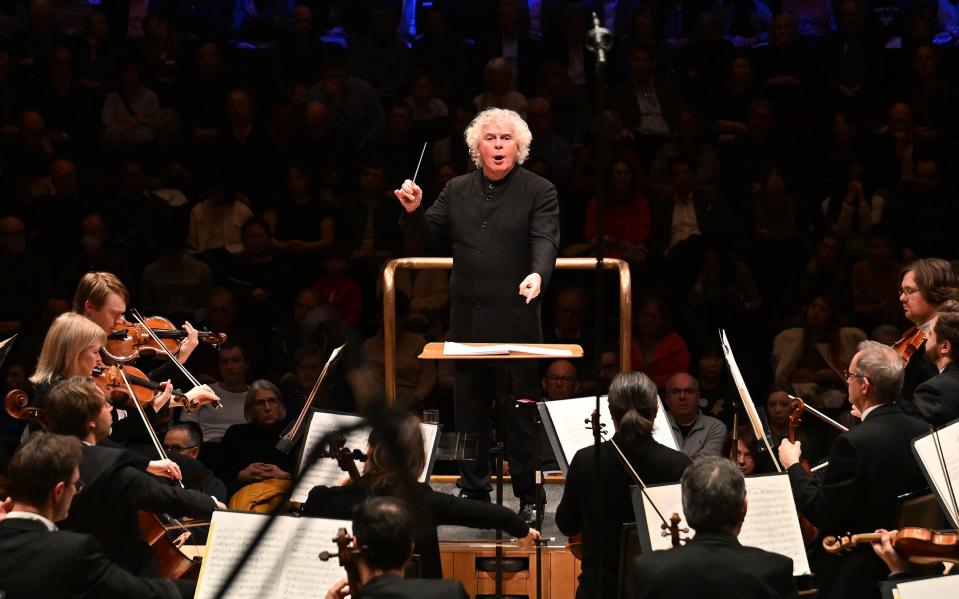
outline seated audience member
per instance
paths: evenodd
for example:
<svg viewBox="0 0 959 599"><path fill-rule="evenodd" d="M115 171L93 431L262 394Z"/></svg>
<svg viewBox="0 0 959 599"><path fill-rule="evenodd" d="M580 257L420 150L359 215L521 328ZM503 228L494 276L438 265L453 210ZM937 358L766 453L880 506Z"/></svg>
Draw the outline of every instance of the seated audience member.
<svg viewBox="0 0 959 599"><path fill-rule="evenodd" d="M582 571L576 597L582 599L596 597L595 563L602 551L603 597L616 597L615 582L618 572L621 529L624 523L635 521L630 489L635 484L612 444L617 445L646 484L676 482L690 463L689 457L659 444L651 436L658 406L656 386L647 375L635 372L617 374L610 387L609 407L615 431L614 437L602 444L600 477L603 485L603 505L594 505L594 491L593 448L586 448L577 452L569 467L562 499L556 511L556 524L565 535L582 534L583 550ZM593 515L598 511L602 513L602 530L594 530Z"/></svg>
<svg viewBox="0 0 959 599"><path fill-rule="evenodd" d="M661 300L650 298L643 302L639 308L637 323L637 334L632 338L632 369L645 373L651 377L659 389L665 387L668 377L677 372L688 370L690 359L689 350L682 338L673 330L665 316Z"/></svg>
<svg viewBox="0 0 959 599"><path fill-rule="evenodd" d="M738 396L721 347L717 341L708 340L701 343L698 357L695 362L695 378L699 384L701 403L701 407L706 414L720 419L728 427L732 426L734 407L738 402Z"/></svg>
<svg viewBox="0 0 959 599"><path fill-rule="evenodd" d="M901 265L896 259L896 243L894 237L894 232L883 226L870 228L868 236L867 256L853 266L851 272L851 288L854 313L861 328L868 330L880 324L899 322L901 313L897 293L901 275Z"/></svg>
<svg viewBox="0 0 959 599"><path fill-rule="evenodd" d="M225 183L219 182L210 186L205 199L193 207L190 214L187 248L194 253L202 253L211 250L224 250L232 254L242 251L241 227L243 223L252 216L252 211L246 204L238 200L237 196Z"/></svg>
<svg viewBox="0 0 959 599"><path fill-rule="evenodd" d="M290 282L295 280L294 272L289 262L276 255L272 247L272 236L268 223L260 217L253 217L246 221L241 228L243 251L233 256L218 273L222 278L219 284L225 284L233 289L238 301L241 313L259 316L254 323L259 331L268 332L270 324L280 320L280 310L288 304L291 298Z"/></svg>
<svg viewBox="0 0 959 599"><path fill-rule="evenodd" d="M408 317L410 305L406 295L398 291L395 297L396 301L395 362L397 400L402 402L410 409L416 410L421 408L430 397L436 382L436 369L432 361L417 359L426 344L426 340L422 335L410 330ZM378 333L362 342L361 350L366 359L365 366L370 382L378 389L383 389L385 378L385 345L382 324Z"/></svg>
<svg viewBox="0 0 959 599"><path fill-rule="evenodd" d="M218 446L227 429L233 425L245 422L245 406L246 396L249 388L245 381L248 365L243 348L228 342L221 347L218 357L219 380L209 385L220 401L221 408L216 408L211 404L206 404L195 412L182 414L180 420L186 422L197 422L202 430L204 442L203 450L206 455L207 464L216 471L219 463L220 450Z"/></svg>
<svg viewBox="0 0 959 599"><path fill-rule="evenodd" d="M548 343L567 344L577 344L583 348L584 356L593 356L593 333L588 317L589 303L587 293L577 286L565 286L557 292L552 301L552 326L544 326L544 341Z"/></svg>
<svg viewBox="0 0 959 599"><path fill-rule="evenodd" d="M691 159L684 156L676 156L669 161L668 169L671 185L669 192L655 199L652 204L650 233L647 244L653 257L669 256L675 261L696 246L694 240L699 237L718 237L721 213L720 208L712 195L695 188L696 165Z"/></svg>
<svg viewBox="0 0 959 599"><path fill-rule="evenodd" d="M688 525L696 531L694 537L684 545L665 551L656 551L639 556L634 563L634 588L631 596L635 599L666 597L685 597L701 599L732 597L743 599L773 599L798 597L793 575L793 566L790 558L752 547L745 547L737 540L748 508L748 499L743 475L730 461L717 457L708 457L696 462L684 472L681 482L683 511Z"/></svg>
<svg viewBox="0 0 959 599"><path fill-rule="evenodd" d="M928 379L913 390L912 411L934 427L939 428L959 418L959 365L955 357L959 349L959 300L947 300L938 307L936 315L931 321L925 344L925 359L934 364L938 370L939 374Z"/></svg>
<svg viewBox="0 0 959 599"><path fill-rule="evenodd" d="M414 548L414 515L400 500L388 497L379 497L367 500L359 505L352 517L353 547L365 549L356 562L359 578L357 582L362 588L361 593L349 588L350 595L372 598L403 597L416 597L426 599L468 599L467 595L461 583L454 581L444 581L420 579L403 579L404 571L412 556ZM328 592L325 599L342 599L347 590L348 579L340 579Z"/></svg>
<svg viewBox="0 0 959 599"><path fill-rule="evenodd" d="M321 305L327 305L331 307L337 316L344 324L351 325L357 324L362 314L363 300L359 283L350 275L350 260L346 252L339 248L335 248L328 251L323 259L323 273L313 284L313 289L319 297Z"/></svg>
<svg viewBox="0 0 959 599"><path fill-rule="evenodd" d="M213 287L214 281L210 265L189 254L185 243L185 223L171 221L165 229L165 235L163 239L164 250L161 256L143 269L142 278L141 303L151 310L172 316L179 316L196 321L200 319L205 302Z"/></svg>
<svg viewBox="0 0 959 599"><path fill-rule="evenodd" d="M858 343L866 339L865 333L858 328L841 326L839 312L834 300L824 295L818 294L811 297L804 310L802 326L788 329L778 334L773 341L772 361L774 372L774 380L778 383L790 383L798 395L809 397L812 404L817 407L838 408L843 404L845 397L841 375L843 366L854 353Z"/></svg>
<svg viewBox="0 0 959 599"><path fill-rule="evenodd" d="M202 428L195 422L182 422L169 427L163 439L163 446L168 455L175 454L193 459L202 463L201 452L203 441ZM204 466L202 471L197 472L198 476L191 478L189 472L184 471L184 484L189 488L201 491L216 498L219 502L226 502L228 498L227 489L223 481L216 477L213 472Z"/></svg>
<svg viewBox="0 0 959 599"><path fill-rule="evenodd" d="M700 396L699 385L695 378L686 373L678 373L671 377L666 384L665 404L668 410L668 417L675 438L680 443L682 452L694 460L704 456L717 456L721 453L727 430L725 425L718 419L702 414L700 410Z"/></svg>
<svg viewBox="0 0 959 599"><path fill-rule="evenodd" d="M274 327L271 333L269 345L269 378L282 382L285 377L292 373L294 366L294 355L301 345L301 331L305 316L320 305L320 299L316 291L309 287L299 291L291 305L292 309L284 324Z"/></svg>
<svg viewBox="0 0 959 599"><path fill-rule="evenodd" d="M260 379L250 385L244 399L243 408L247 422L230 426L224 435L220 445L222 456L222 476L232 494L241 487L251 483L274 479L290 480L294 467L294 453L284 453L275 448L286 421L286 412L279 390L269 381Z"/></svg>
<svg viewBox="0 0 959 599"><path fill-rule="evenodd" d="M574 397L578 390L578 379L576 366L568 360L560 359L550 363L541 382L545 401L568 399Z"/></svg>
<svg viewBox="0 0 959 599"><path fill-rule="evenodd" d="M102 109L102 119L103 127L102 138L105 145L117 150L129 150L136 149L151 143L154 139L153 120L160 106L158 95L143 84L140 66L129 59L119 70L119 89L107 96Z"/></svg>
<svg viewBox="0 0 959 599"><path fill-rule="evenodd" d="M497 57L489 60L484 69L484 81L485 87L483 92L473 98L472 103L477 111L482 111L491 108L499 108L511 110L516 112L525 119L527 113L528 101L524 95L514 89L512 84L514 76L513 66L504 58Z"/></svg>
<svg viewBox="0 0 959 599"><path fill-rule="evenodd" d="M766 473L774 470L768 454L757 439L751 426L746 425L737 427L736 432L736 447L734 452L732 448L732 430L727 438L727 442L724 446L724 455L735 462L743 476Z"/></svg>
<svg viewBox="0 0 959 599"><path fill-rule="evenodd" d="M651 231L651 217L650 206L643 192L643 181L639 166L624 159L614 161L610 168L607 185L610 192L605 214L605 225L604 252L607 257L624 259L634 263L640 263L645 260L648 252L645 243ZM597 242L597 219L598 201L594 196L589 201L586 207L584 234L588 244L572 246L566 255L594 255Z"/></svg>
<svg viewBox="0 0 959 599"><path fill-rule="evenodd" d="M423 435L419 420L414 416L408 414L391 421L389 430L374 429L370 435L366 461L360 479L341 486L330 487L319 486L312 488L302 510L305 516L332 518L350 518L356 507L371 497L394 496L408 496L411 503L420 506L422 518L415 531L415 551L422 556L422 573L425 578L442 578L437 528L439 524L467 526L478 528L500 528L517 539L517 543L529 547L539 536L538 531L529 527L520 515L505 507L433 491L428 484L415 482L423 470L425 463ZM386 442L386 434L395 435L393 443ZM390 447L395 445L403 451L395 454Z"/></svg>
<svg viewBox="0 0 959 599"><path fill-rule="evenodd" d="M904 367L901 359L892 348L870 341L862 341L845 372L850 403L861 416L862 423L838 435L831 445L828 457L829 465L821 483L801 466L802 446L784 439L778 450L780 461L787 470L799 513L821 530L851 530L870 531L896 528L901 496L925 487L927 483L911 451L911 440L928 431L928 424L904 414L896 403L900 396L904 375ZM867 545L838 556L815 554L810 566L817 573L819 596L827 598L865 598L874 596L877 582L886 576L884 564Z"/></svg>
<svg viewBox="0 0 959 599"><path fill-rule="evenodd" d="M83 490L87 482L81 479L78 467L83 457L82 443L74 437L37 432L18 449L11 462L8 471L12 504L0 523L0 552L5 556L0 562L0 578L7 599L31 599L41 597L126 597L180 599L194 597L196 581L137 577L110 561L99 542L92 536L58 529L55 523L64 520L68 516L74 496Z"/></svg>
<svg viewBox="0 0 959 599"><path fill-rule="evenodd" d="M789 383L779 383L773 385L767 396L765 404L765 411L766 421L768 425L769 441L774 448L778 446L783 439L788 439L790 424L790 416L794 410L792 397L796 392ZM795 430L795 437L802 445L805 457L811 465L816 465L819 460L824 457L826 448L821 435L821 430L817 420L809 416L804 416L800 427Z"/></svg>

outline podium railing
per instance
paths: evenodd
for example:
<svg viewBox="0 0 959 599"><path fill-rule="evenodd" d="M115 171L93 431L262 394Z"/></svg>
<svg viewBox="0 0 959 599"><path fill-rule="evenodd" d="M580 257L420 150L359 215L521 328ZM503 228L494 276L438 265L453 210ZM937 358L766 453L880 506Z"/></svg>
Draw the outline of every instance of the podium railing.
<svg viewBox="0 0 959 599"><path fill-rule="evenodd" d="M386 264L383 273L383 284L385 393L389 404L394 405L396 397L396 352L395 273L397 269L424 270L451 270L453 265L453 259L448 257L411 257L392 260ZM622 260L605 258L602 262L603 269L619 271L619 341L620 371L629 370L630 364L632 304L631 277L628 263ZM556 270L592 270L596 268L597 258L557 258L556 263Z"/></svg>

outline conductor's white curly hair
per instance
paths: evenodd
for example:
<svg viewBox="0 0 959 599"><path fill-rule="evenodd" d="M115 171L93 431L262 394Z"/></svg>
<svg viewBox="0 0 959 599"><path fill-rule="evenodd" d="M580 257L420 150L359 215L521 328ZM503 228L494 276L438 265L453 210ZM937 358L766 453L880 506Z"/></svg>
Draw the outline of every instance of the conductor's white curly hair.
<svg viewBox="0 0 959 599"><path fill-rule="evenodd" d="M532 134L527 124L517 112L511 110L496 108L489 108L477 114L466 129L464 134L471 158L477 168L482 168L482 164L479 149L480 142L486 129L493 125L506 126L512 133L518 147L517 163L522 164L528 157L532 140Z"/></svg>

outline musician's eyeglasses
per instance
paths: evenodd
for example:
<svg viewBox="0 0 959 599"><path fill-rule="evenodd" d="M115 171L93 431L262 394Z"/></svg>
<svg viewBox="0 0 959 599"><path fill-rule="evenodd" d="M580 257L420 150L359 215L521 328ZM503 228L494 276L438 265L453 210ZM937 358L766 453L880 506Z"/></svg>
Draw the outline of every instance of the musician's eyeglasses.
<svg viewBox="0 0 959 599"><path fill-rule="evenodd" d="M855 377L864 380L868 380L868 377L859 373L851 372L845 369L842 374L843 380L848 383L849 379Z"/></svg>
<svg viewBox="0 0 959 599"><path fill-rule="evenodd" d="M919 289L915 288L908 287L900 288L899 293L900 296L905 295L908 299L914 295L920 291Z"/></svg>
<svg viewBox="0 0 959 599"><path fill-rule="evenodd" d="M82 480L78 479L75 481L73 481L66 483L75 487L75 491L77 494L81 492L82 491L84 487L84 483Z"/></svg>

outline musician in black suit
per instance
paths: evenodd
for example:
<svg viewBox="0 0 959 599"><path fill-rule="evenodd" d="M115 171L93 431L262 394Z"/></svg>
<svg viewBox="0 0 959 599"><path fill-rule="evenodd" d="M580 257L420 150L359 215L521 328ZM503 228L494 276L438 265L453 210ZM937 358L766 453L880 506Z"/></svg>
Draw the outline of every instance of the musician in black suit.
<svg viewBox="0 0 959 599"><path fill-rule="evenodd" d="M959 365L954 358L955 352L959 350L959 303L955 300L948 300L938 307L937 313L930 322L929 332L925 344L925 359L936 367L939 373L918 386L913 392L912 405L917 415L937 429L959 418Z"/></svg>
<svg viewBox="0 0 959 599"><path fill-rule="evenodd" d="M539 343L543 341L539 298L554 268L559 240L559 213L556 189L549 181L519 166L528 155L532 136L526 123L513 111L490 108L477 115L464 134L477 170L451 180L425 214L418 210L423 197L421 188L408 179L394 192L409 215L408 226L421 226L428 231L431 249L448 256L451 251L455 263L450 281L450 341ZM480 440L476 461L460 463L462 495L489 501L490 483L489 443L491 399L496 397L531 398L538 394L539 376L534 360L459 360L454 366L454 398L457 431L477 433ZM514 493L521 501L521 512L529 523L534 519L536 498L534 474L539 456L536 425L530 413L508 406L504 414L509 459Z"/></svg>
<svg viewBox="0 0 959 599"><path fill-rule="evenodd" d="M681 480L683 509L688 525L696 530L695 536L683 546L642 555L634 561L634 588L631 595L636 599L667 597L674 599L692 598L701 599L735 597L739 599L773 599L798 596L793 576L793 566L790 558L756 548L742 546L737 539L748 508L744 478L733 462L721 457L703 457L686 470Z"/></svg>
<svg viewBox="0 0 959 599"><path fill-rule="evenodd" d="M357 507L369 498L387 496L400 497L415 507L413 529L416 553L421 556L422 575L427 578L443 578L437 531L438 525L454 525L485 529L498 528L515 537L519 546L530 547L539 537L539 532L529 527L520 516L503 506L471 500L435 491L426 483L415 482L425 466L424 443L420 422L414 415L406 415L392 419L388 429L374 428L369 437L368 456L361 476L348 484L333 486L315 486L310 492L302 510L304 516L345 519L350 519Z"/></svg>
<svg viewBox="0 0 959 599"><path fill-rule="evenodd" d="M412 519L408 510L400 500L387 497L369 499L358 507L353 517L354 547L362 549L356 559L360 587L359 592L347 588L348 579L341 579L327 592L326 599L343 599L347 594L356 599L464 599L468 597L461 583L453 581L403 578L404 570L413 553Z"/></svg>
<svg viewBox="0 0 959 599"><path fill-rule="evenodd" d="M7 599L34 599L44 597L117 599L126 597L175 599L193 597L196 582L141 578L133 575L113 563L105 556L99 543L91 536L58 530L54 523L66 517L74 497L84 486L77 467L82 457L81 444L76 438L39 432L31 436L20 448L14 457L9 468L12 509L0 523L0 594Z"/></svg>
<svg viewBox="0 0 959 599"><path fill-rule="evenodd" d="M910 441L928 431L928 424L904 414L895 403L902 388L904 364L892 348L873 341L863 341L852 359L845 375L850 403L861 415L862 423L837 437L831 446L826 473L820 484L800 464L801 444L783 440L778 451L782 465L787 469L798 510L824 534L868 532L897 529L898 496L927 486L911 450ZM812 569L816 574L820 598L880 597L877 582L886 576L885 566L867 545L840 556L825 555L821 551L812 557Z"/></svg>
<svg viewBox="0 0 959 599"><path fill-rule="evenodd" d="M602 597L615 597L619 562L620 537L623 524L635 520L629 486L636 484L619 457L613 444L617 445L645 484L677 482L691 462L685 454L659 444L652 437L653 424L658 407L656 385L647 375L637 372L618 373L611 383L609 394L609 406L615 432L611 440L601 444L602 506L595 505L593 464L594 448L590 447L577 451L567 473L563 497L556 513L556 524L565 535L582 534L583 549L582 570L577 597L581 599L596 597L595 562L601 559L604 579ZM597 512L602 514L601 528L596 530L594 517Z"/></svg>
<svg viewBox="0 0 959 599"><path fill-rule="evenodd" d="M138 510L175 516L209 517L214 509L226 507L214 498L201 492L166 485L137 468L137 457L123 449L97 446L111 431L110 406L91 377L73 377L55 385L47 396L46 418L49 431L79 438L84 442L80 473L86 485L85 491L74 503L72 512L63 524L65 529L93 535L100 541L111 560L130 572L138 575L157 576L158 572L152 553L141 537Z"/></svg>

